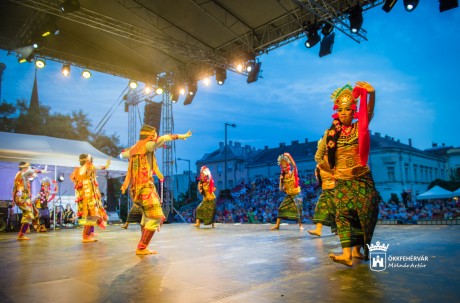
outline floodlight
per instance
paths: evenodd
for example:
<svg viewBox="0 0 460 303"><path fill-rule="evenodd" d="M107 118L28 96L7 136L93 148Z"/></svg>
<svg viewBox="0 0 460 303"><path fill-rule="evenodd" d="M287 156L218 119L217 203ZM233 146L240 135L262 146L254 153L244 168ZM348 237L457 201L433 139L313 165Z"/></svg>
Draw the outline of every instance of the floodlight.
<svg viewBox="0 0 460 303"><path fill-rule="evenodd" d="M261 62L257 62L258 63L255 63L254 67L248 74L247 81L248 85L250 83L252 83L258 80L261 66Z"/></svg>
<svg viewBox="0 0 460 303"><path fill-rule="evenodd" d="M60 4L59 9L60 9L62 13L71 13L80 9L80 4L78 0L65 0L64 2Z"/></svg>
<svg viewBox="0 0 460 303"><path fill-rule="evenodd" d="M66 64L64 64L61 70L62 74L67 77L68 76L70 75L70 65Z"/></svg>
<svg viewBox="0 0 460 303"><path fill-rule="evenodd" d="M91 72L89 70L85 69L84 71L83 69L82 76L83 78L88 79L92 76Z"/></svg>
<svg viewBox="0 0 460 303"><path fill-rule="evenodd" d="M363 23L362 8L358 5L356 5L356 6L350 9L349 12L349 17L350 29L352 33L356 33L360 30Z"/></svg>
<svg viewBox="0 0 460 303"><path fill-rule="evenodd" d="M398 0L386 0L382 7L383 10L388 13L389 12L390 12L392 8L393 8L397 1Z"/></svg>
<svg viewBox="0 0 460 303"><path fill-rule="evenodd" d="M44 68L46 65L46 63L44 59L40 58L35 61L35 66L40 69Z"/></svg>
<svg viewBox="0 0 460 303"><path fill-rule="evenodd" d="M216 81L218 84L219 85L223 85L227 77L227 72L225 68L217 67L215 69L215 75Z"/></svg>
<svg viewBox="0 0 460 303"><path fill-rule="evenodd" d="M63 173L59 173L57 180L59 182L63 182L65 180L64 175Z"/></svg>
<svg viewBox="0 0 460 303"><path fill-rule="evenodd" d="M316 29L312 29L307 32L307 41L305 42L305 46L308 48L310 48L316 45L321 39Z"/></svg>
<svg viewBox="0 0 460 303"><path fill-rule="evenodd" d="M419 2L419 0L404 0L404 6L406 10L406 11L411 12L416 8Z"/></svg>
<svg viewBox="0 0 460 303"><path fill-rule="evenodd" d="M439 0L439 8L440 12L442 12L458 7L458 0Z"/></svg>
<svg viewBox="0 0 460 303"><path fill-rule="evenodd" d="M139 86L138 85L137 81L133 80L130 80L129 85L129 86L131 89L135 89Z"/></svg>
<svg viewBox="0 0 460 303"><path fill-rule="evenodd" d="M184 102L184 105L188 105L192 103L197 91L198 87L196 82L193 82L188 84L188 93Z"/></svg>

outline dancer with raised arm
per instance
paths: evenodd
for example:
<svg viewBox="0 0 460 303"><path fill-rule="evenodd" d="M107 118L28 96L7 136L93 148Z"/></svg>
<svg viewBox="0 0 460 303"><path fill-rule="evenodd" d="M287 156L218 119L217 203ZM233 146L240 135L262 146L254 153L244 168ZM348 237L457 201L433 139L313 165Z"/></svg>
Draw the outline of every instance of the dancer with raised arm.
<svg viewBox="0 0 460 303"><path fill-rule="evenodd" d="M81 154L79 157L80 167L77 167L70 176L70 179L74 182L75 190L75 201L78 206L78 217L81 217L79 224L84 226L82 243L88 243L97 241L94 236L94 226L97 225L104 229L108 220L108 217L102 204L100 191L96 176L96 170L106 170L110 164L110 159L107 160L106 165L100 166L95 166L93 163L93 157L89 154Z"/></svg>
<svg viewBox="0 0 460 303"><path fill-rule="evenodd" d="M157 176L162 183L164 178L158 167L155 155L156 149L164 145L165 142L180 139L185 140L192 135L190 131L185 134L178 135L174 134L170 134L158 136L154 127L147 125L143 125L140 131L139 141L127 150L123 151L120 156L123 158L129 158L129 162L127 174L121 189L123 193L130 187L130 194L133 202L142 208L143 213L141 225L142 235L137 247L136 254L141 255L155 254L158 252L147 249L151 239L156 231L159 230L165 218L162 208L160 198L156 190L154 183L153 175Z"/></svg>
<svg viewBox="0 0 460 303"><path fill-rule="evenodd" d="M375 101L375 90L368 82L357 82L354 88L348 84L336 90L331 96L336 112L333 116L334 120L326 139L329 167L334 170L334 175L336 182L334 199L336 204L336 221L343 254L337 255L333 254L329 255L332 261L349 266L353 265L353 258L368 259L368 248L366 244L370 244L377 220L378 210L377 194L369 167L367 163L370 149L369 123L372 118ZM360 250L363 245L365 250L363 255ZM359 97L359 111L356 110ZM358 118L358 121L353 123L353 118Z"/></svg>

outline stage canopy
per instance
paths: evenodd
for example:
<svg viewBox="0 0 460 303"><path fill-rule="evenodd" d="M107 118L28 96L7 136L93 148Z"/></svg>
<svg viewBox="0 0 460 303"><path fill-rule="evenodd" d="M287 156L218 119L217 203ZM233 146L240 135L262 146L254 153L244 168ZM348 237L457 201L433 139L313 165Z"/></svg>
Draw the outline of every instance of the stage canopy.
<svg viewBox="0 0 460 303"><path fill-rule="evenodd" d="M113 158L99 151L87 142L49 137L5 132L0 132L0 178L3 182L0 186L0 200L11 200L11 195L14 177L18 170L18 163L22 161L30 162L32 166L43 168L47 165L47 169L50 173L39 175L33 183L34 186L39 188L39 180L45 176L55 180L59 174L63 174L64 180L60 185L60 191L61 195L74 196L73 183L68 179L74 168L79 166L79 154L91 154L94 159L94 165L105 165L108 158L112 161L109 167L106 171L98 171L98 180L102 192L106 192L106 182L107 178L113 178L122 177L127 171L128 162ZM38 189L33 187L33 192L37 193Z"/></svg>
<svg viewBox="0 0 460 303"><path fill-rule="evenodd" d="M453 193L439 186L434 186L434 187L427 191L417 196L417 199L420 200L436 199L451 198L453 197Z"/></svg>
<svg viewBox="0 0 460 303"><path fill-rule="evenodd" d="M272 0L225 0L213 1L191 0L77 0L1 0L0 5L0 48L26 59L31 55L155 85L158 75L170 75L174 82L192 82L214 74L216 68L235 71L238 62L251 60L298 39L306 39L306 30L333 24L336 29L357 42L365 41L367 37L364 29L356 33L350 31L349 18L349 7L359 5L364 11L382 4L382 0L375 1L341 0L324 1ZM39 41L39 47L32 53L31 46L45 30L51 30L52 34ZM60 5L66 6L64 13Z"/></svg>
<svg viewBox="0 0 460 303"><path fill-rule="evenodd" d="M452 191L452 196L455 197L460 197L460 188L458 188L458 189L453 192Z"/></svg>

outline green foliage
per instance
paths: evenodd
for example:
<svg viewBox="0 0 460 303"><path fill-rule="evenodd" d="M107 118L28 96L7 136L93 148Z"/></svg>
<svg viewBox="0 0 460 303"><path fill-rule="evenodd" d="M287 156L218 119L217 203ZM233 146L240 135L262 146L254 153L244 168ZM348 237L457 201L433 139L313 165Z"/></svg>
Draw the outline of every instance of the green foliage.
<svg viewBox="0 0 460 303"><path fill-rule="evenodd" d="M123 147L119 145L120 141L118 135L114 134L108 136L103 133L99 134L93 134L90 129L91 125L88 115L81 110L77 111L73 111L71 115L56 113L51 114L49 106L40 106L38 110L30 111L25 99L16 100L16 104L8 103L4 101L0 104L0 131L37 135L41 135L58 138L91 142L90 143L95 147L105 153L116 158Z"/></svg>

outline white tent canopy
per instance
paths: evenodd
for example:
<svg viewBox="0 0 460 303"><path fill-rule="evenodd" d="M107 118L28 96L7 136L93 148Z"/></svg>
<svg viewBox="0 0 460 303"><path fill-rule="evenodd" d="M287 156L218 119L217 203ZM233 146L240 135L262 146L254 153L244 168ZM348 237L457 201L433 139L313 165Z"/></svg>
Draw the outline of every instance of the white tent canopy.
<svg viewBox="0 0 460 303"><path fill-rule="evenodd" d="M447 198L451 198L453 197L453 193L439 186L434 186L434 187L427 191L417 196L418 201L419 200L438 199Z"/></svg>
<svg viewBox="0 0 460 303"><path fill-rule="evenodd" d="M69 196L69 201L74 194L73 183L68 179L74 168L79 166L79 154L91 154L94 160L94 165L105 165L107 158L111 160L110 167L105 171L98 171L98 181L102 192L106 192L106 178L122 177L127 172L128 162L113 158L99 151L87 142L41 136L14 133L0 132L0 180L2 180L0 187L0 200L11 200L11 195L14 177L18 170L18 163L22 161L30 162L32 166L44 168L47 164L49 173L45 175L39 175L38 180L46 176L56 180L58 174L63 174L65 179L60 185L60 194ZM36 189L38 181L34 181L32 190L33 194L37 193Z"/></svg>

